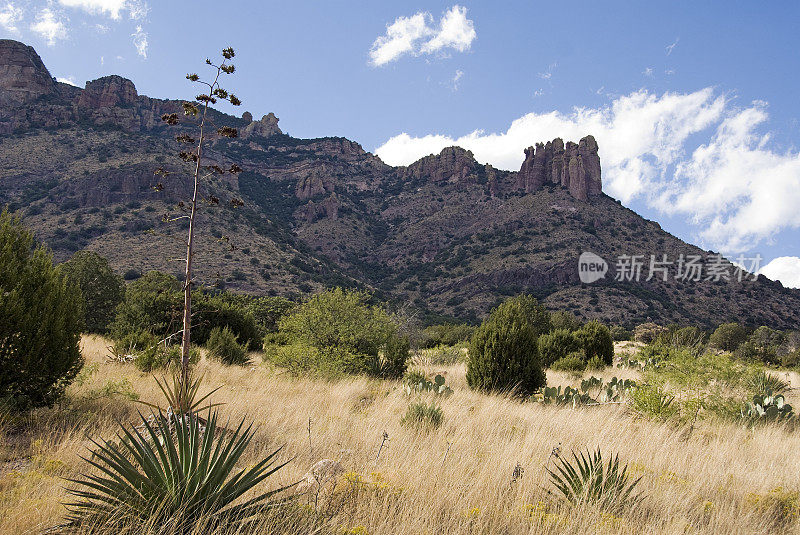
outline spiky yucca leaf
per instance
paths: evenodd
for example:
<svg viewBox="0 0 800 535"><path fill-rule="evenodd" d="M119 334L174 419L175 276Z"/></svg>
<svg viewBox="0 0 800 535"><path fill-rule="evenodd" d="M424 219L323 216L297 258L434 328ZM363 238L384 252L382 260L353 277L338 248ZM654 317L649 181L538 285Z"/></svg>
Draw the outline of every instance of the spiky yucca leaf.
<svg viewBox="0 0 800 535"><path fill-rule="evenodd" d="M209 411L207 423L195 415L154 415L154 423L142 416L143 426L129 429L123 426L117 442L93 441L96 447L92 455L83 459L96 469L96 473L69 480L77 486L69 491L76 501L66 504L69 510L66 527L74 528L101 523L110 527L116 524L130 525L134 522L168 526L171 533L187 533L201 520L208 526L239 525L265 509L283 503L289 498L278 499L272 498L291 487L287 486L263 493L238 503L239 498L284 466L286 462L277 464L278 449L249 469L235 470L237 464L253 437L254 430L242 420L234 432L223 428L217 432L217 413Z"/></svg>
<svg viewBox="0 0 800 535"><path fill-rule="evenodd" d="M575 451L571 453L574 461L564 457L558 457L555 466L555 470L547 469L552 483L566 501L576 505L594 503L605 509L617 510L637 503L641 498L640 494L633 494L634 489L641 479L641 477L629 483L626 464L620 471L618 455L612 455L605 467L599 447L594 453L587 450L586 454L580 451L580 457Z"/></svg>
<svg viewBox="0 0 800 535"><path fill-rule="evenodd" d="M172 373L171 382L165 377L153 377L167 402L168 411L180 415L202 412L221 405L217 403L201 404L222 387L221 386L214 389L202 396L198 397L199 390L202 383L203 377L195 377L190 370L186 377L186 381L181 381L181 372L177 370ZM160 411L163 409L156 404L140 401L138 402Z"/></svg>

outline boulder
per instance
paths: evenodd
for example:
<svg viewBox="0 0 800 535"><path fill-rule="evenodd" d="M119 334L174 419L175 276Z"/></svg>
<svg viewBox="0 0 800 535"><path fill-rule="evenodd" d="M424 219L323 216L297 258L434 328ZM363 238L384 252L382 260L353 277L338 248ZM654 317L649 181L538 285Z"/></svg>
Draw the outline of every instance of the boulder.
<svg viewBox="0 0 800 535"><path fill-rule="evenodd" d="M308 494L312 499L318 496L329 486L334 486L338 475L345 472L342 466L338 461L330 459L323 459L314 464L305 475L297 487L298 494Z"/></svg>

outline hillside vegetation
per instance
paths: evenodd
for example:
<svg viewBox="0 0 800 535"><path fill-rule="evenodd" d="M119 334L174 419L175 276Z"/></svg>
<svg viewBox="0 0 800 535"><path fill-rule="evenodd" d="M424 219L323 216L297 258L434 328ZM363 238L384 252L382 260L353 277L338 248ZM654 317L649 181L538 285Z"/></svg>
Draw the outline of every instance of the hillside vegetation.
<svg viewBox="0 0 800 535"><path fill-rule="evenodd" d="M780 425L750 427L737 422L699 420L689 434L689 424L645 418L623 404L579 408L519 402L508 397L477 393L466 387L464 363L424 366L426 373L442 373L454 393L437 401L445 417L439 430L400 425L410 399L398 382L355 377L334 382L294 377L269 366L231 367L203 358L198 366L208 388L225 385L214 397L224 418L246 415L259 425L254 443L242 461L245 465L283 445L282 459L293 459L278 475L273 487L298 481L314 463L325 458L339 461L344 469L315 507L305 498L276 518L263 519L275 533L324 533L381 534L438 532L455 533L766 533L793 533L797 528L799 435ZM116 421L135 422L138 406L131 397L156 403L161 396L151 378L129 365L108 361L105 339L85 336L81 346L88 363L61 407L3 419L0 478L0 533L35 533L59 522L64 513L65 481L85 470L88 436L112 438L118 429ZM596 449L618 452L633 476L642 478L638 488L646 498L635 509L611 514L592 506L571 508L558 501L544 469L553 466L553 449L568 457L570 450ZM548 371L548 385L578 384L571 376ZM627 368L602 373L640 380L640 372ZM130 526L130 533L158 533L158 526ZM511 481L517 464L524 470L518 479ZM380 449L384 430L389 438Z"/></svg>

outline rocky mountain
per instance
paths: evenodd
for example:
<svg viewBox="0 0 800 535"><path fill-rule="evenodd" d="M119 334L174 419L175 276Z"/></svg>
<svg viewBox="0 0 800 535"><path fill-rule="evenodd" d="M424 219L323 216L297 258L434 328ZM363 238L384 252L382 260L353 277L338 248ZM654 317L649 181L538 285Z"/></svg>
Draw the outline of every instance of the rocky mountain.
<svg viewBox="0 0 800 535"><path fill-rule="evenodd" d="M214 123L239 129L239 138L215 140L207 149L208 162L225 167L235 162L245 170L239 176L217 175L204 182L197 275L204 284L257 294L295 294L333 285L370 287L385 299L410 303L433 317L476 320L502 299L523 291L537 295L552 309L569 309L583 317L597 317L630 326L647 320L711 326L729 320L794 329L800 319L800 292L760 277L740 281L735 266L680 240L602 193L600 149L591 134L575 143L557 139L527 148L521 170L512 173L477 162L471 152L454 146L404 167L391 167L353 141L342 138L297 139L284 134L272 112L256 122L249 112L237 117L214 112ZM0 40L0 201L18 212L61 261L83 247L100 252L129 280L149 268L180 274L186 219L174 221L189 193L188 172L177 157L176 133L191 132L189 123L167 128L160 119L163 113L181 113L182 101L154 99L138 94L132 81L114 75L91 81L82 89L54 81L34 49L16 41ZM588 250L608 261L608 274L593 283L581 282L577 259ZM706 270L699 280L676 277L686 259L700 257ZM635 257L642 263L640 279L626 276L621 259ZM669 276L649 273L650 258L671 261ZM159 167L170 173L166 179L153 173ZM706 276L715 270L728 276Z"/></svg>

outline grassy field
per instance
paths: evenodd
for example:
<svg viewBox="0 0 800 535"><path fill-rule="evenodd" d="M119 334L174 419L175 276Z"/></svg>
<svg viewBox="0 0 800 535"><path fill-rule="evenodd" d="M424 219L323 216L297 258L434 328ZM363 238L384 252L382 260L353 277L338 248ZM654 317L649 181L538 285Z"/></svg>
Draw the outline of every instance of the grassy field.
<svg viewBox="0 0 800 535"><path fill-rule="evenodd" d="M466 533L790 533L798 532L800 435L774 425L752 429L739 425L701 420L690 434L687 427L641 419L623 404L572 409L528 403L476 393L466 388L464 364L437 366L428 363L425 371L443 373L455 393L437 402L444 412L444 422L438 430L416 430L399 424L411 400L399 383L355 378L334 382L298 379L266 366L255 353L252 367L226 367L203 359L199 366L208 388L224 385L212 400L224 403L220 413L236 421L244 415L260 426L244 463L250 463L283 445L282 457L293 461L266 483L274 487L298 481L320 459L336 459L345 470L313 506L307 495L261 532L324 533L359 535ZM142 406L129 399L135 394L145 401L161 401L154 380L131 366L107 361L105 340L89 336L82 341L87 366L62 406L19 417L4 416L0 421L0 534L38 533L60 522L65 513L66 480L84 471L89 437L113 438L119 421L134 423ZM617 452L635 477L642 477L639 487L645 497L638 506L613 515L594 508L569 508L558 501L545 474L555 447L567 456L572 449L599 448L605 453ZM575 383L570 376L548 373L548 386ZM636 378L636 371L609 369L604 374ZM523 468L522 477L512 481L515 466ZM131 532L147 532L148 528L137 526Z"/></svg>

